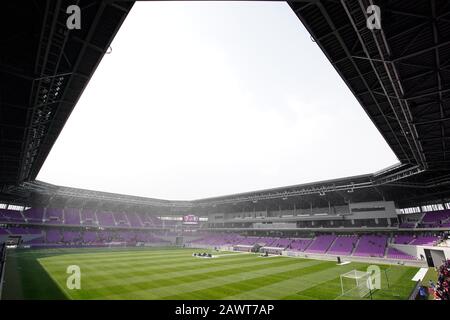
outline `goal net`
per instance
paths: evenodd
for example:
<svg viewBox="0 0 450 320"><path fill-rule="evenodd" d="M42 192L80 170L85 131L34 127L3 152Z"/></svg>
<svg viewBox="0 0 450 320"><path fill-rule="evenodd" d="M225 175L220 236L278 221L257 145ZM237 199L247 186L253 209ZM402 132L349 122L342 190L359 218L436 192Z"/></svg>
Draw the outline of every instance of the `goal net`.
<svg viewBox="0 0 450 320"><path fill-rule="evenodd" d="M341 285L342 296L346 297L355 298L364 298L368 296L370 292L371 288L371 282L370 273L356 270L353 270L346 273L340 275L340 279Z"/></svg>

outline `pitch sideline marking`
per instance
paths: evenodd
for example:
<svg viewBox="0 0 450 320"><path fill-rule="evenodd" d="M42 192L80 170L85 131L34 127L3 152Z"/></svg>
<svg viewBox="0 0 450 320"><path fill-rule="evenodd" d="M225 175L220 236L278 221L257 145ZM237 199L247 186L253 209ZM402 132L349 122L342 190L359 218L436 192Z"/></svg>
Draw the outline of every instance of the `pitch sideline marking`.
<svg viewBox="0 0 450 320"><path fill-rule="evenodd" d="M416 282L423 279L428 271L429 268L427 267L423 268L420 268L419 270L411 280Z"/></svg>

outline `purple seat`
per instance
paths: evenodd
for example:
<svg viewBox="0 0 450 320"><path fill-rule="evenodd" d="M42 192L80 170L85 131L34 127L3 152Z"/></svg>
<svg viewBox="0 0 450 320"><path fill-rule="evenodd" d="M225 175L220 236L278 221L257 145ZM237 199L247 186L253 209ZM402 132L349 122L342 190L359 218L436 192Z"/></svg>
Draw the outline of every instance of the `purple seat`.
<svg viewBox="0 0 450 320"><path fill-rule="evenodd" d="M63 222L63 211L62 209L54 208L47 208L45 216L46 224L62 224Z"/></svg>
<svg viewBox="0 0 450 320"><path fill-rule="evenodd" d="M427 212L422 219L421 223L420 224L421 227L432 228L438 228L443 227L443 225L449 222L450 222L450 210L441 210L439 211Z"/></svg>
<svg viewBox="0 0 450 320"><path fill-rule="evenodd" d="M94 211L90 210L82 210L81 213L81 224L90 226L91 225L95 225L97 224L97 220L96 220Z"/></svg>
<svg viewBox="0 0 450 320"><path fill-rule="evenodd" d="M30 209L23 212L23 214L28 223L43 223L43 217L44 209L42 208L30 208Z"/></svg>
<svg viewBox="0 0 450 320"><path fill-rule="evenodd" d="M268 242L272 242L270 244L266 245L266 246L282 248L287 248L290 244L292 241L291 239L287 238L277 238L279 239L270 238L274 240L272 241L269 240Z"/></svg>
<svg viewBox="0 0 450 320"><path fill-rule="evenodd" d="M123 231L118 233L117 238L118 240L123 241L129 243L135 243L136 241L136 236L135 232L131 231Z"/></svg>
<svg viewBox="0 0 450 320"><path fill-rule="evenodd" d="M7 222L13 222L11 223L18 222L25 222L24 217L23 217L21 212L16 210L14 210L0 209L0 221Z"/></svg>
<svg viewBox="0 0 450 320"><path fill-rule="evenodd" d="M129 222L131 227L143 228L143 225L141 221L136 213L126 213L127 219Z"/></svg>
<svg viewBox="0 0 450 320"><path fill-rule="evenodd" d="M29 234L29 230L28 228L18 227L10 227L9 229L8 227L8 232L12 235L20 235Z"/></svg>
<svg viewBox="0 0 450 320"><path fill-rule="evenodd" d="M384 257L384 255L387 243L388 237L384 235L362 235L356 248L353 254L354 256L377 257Z"/></svg>
<svg viewBox="0 0 450 320"><path fill-rule="evenodd" d="M115 223L113 213L109 212L97 212L97 216L98 220L100 226L108 227L109 226L116 226L116 221Z"/></svg>
<svg viewBox="0 0 450 320"><path fill-rule="evenodd" d="M288 249L302 252L306 250L311 244L313 240L314 239L308 239L294 238L288 247Z"/></svg>
<svg viewBox="0 0 450 320"><path fill-rule="evenodd" d="M316 237L312 243L305 251L306 252L311 253L315 253L324 254L330 247L333 242L336 238L336 236L332 235L321 235Z"/></svg>
<svg viewBox="0 0 450 320"><path fill-rule="evenodd" d="M327 253L329 254L340 255L350 255L354 249L358 239L358 236L353 235L351 236L341 236L337 237L335 241L328 251Z"/></svg>
<svg viewBox="0 0 450 320"><path fill-rule="evenodd" d="M415 228L416 224L417 223L409 222L402 222L399 226L399 228Z"/></svg>
<svg viewBox="0 0 450 320"><path fill-rule="evenodd" d="M130 225L127 219L127 217L125 213L119 212L115 212L117 213L113 213L114 219L118 226L128 226Z"/></svg>
<svg viewBox="0 0 450 320"><path fill-rule="evenodd" d="M433 246L438 241L438 237L436 236L418 236L409 244L414 245L428 245Z"/></svg>
<svg viewBox="0 0 450 320"><path fill-rule="evenodd" d="M393 243L398 244L407 244L411 243L412 240L414 240L414 236L410 235L396 235L393 240Z"/></svg>
<svg viewBox="0 0 450 320"><path fill-rule="evenodd" d="M64 220L64 224L73 225L80 225L80 211L79 209L67 208L64 212L65 219Z"/></svg>
<svg viewBox="0 0 450 320"><path fill-rule="evenodd" d="M409 255L394 248L388 248L387 254L387 258L393 259L406 260L416 260L416 257Z"/></svg>
<svg viewBox="0 0 450 320"><path fill-rule="evenodd" d="M59 230L53 229L48 229L46 233L46 237L47 243L57 243L61 241L61 234Z"/></svg>
<svg viewBox="0 0 450 320"><path fill-rule="evenodd" d="M82 237L83 241L83 242L88 243L96 243L97 241L97 233L92 231L88 231L84 232Z"/></svg>
<svg viewBox="0 0 450 320"><path fill-rule="evenodd" d="M75 231L63 231L63 234L62 241L68 243L78 242L80 239L80 233Z"/></svg>
<svg viewBox="0 0 450 320"><path fill-rule="evenodd" d="M29 244L31 244L40 245L45 243L45 239L44 236L42 236L40 237L28 240L24 240L24 243Z"/></svg>

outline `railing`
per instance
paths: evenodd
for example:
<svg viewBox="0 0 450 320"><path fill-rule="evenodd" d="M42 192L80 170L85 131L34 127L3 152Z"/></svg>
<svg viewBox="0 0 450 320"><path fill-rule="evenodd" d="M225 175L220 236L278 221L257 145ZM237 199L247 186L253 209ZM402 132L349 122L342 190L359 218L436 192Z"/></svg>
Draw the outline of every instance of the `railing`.
<svg viewBox="0 0 450 320"><path fill-rule="evenodd" d="M417 300L419 293L420 288L422 284L421 280L418 280L415 285L408 298L408 300Z"/></svg>

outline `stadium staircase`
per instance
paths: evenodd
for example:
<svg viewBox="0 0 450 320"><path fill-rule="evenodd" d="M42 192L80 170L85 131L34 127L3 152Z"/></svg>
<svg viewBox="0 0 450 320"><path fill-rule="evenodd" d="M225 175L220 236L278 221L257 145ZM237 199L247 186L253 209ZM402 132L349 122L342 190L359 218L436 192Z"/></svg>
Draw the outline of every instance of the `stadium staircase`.
<svg viewBox="0 0 450 320"><path fill-rule="evenodd" d="M95 222L94 220L95 225L99 225L99 220L97 214L97 209L96 211L95 209L94 214Z"/></svg>
<svg viewBox="0 0 450 320"><path fill-rule="evenodd" d="M316 237L314 237L310 242L304 249L303 252L304 252L313 244L316 239Z"/></svg>
<svg viewBox="0 0 450 320"><path fill-rule="evenodd" d="M131 228L131 224L129 220L127 215L124 213L124 216L127 226L130 226Z"/></svg>
<svg viewBox="0 0 450 320"><path fill-rule="evenodd" d="M449 218L442 220L442 224L444 224L450 222L450 216Z"/></svg>
<svg viewBox="0 0 450 320"><path fill-rule="evenodd" d="M350 256L353 256L354 251L355 251L358 246L360 241L360 237L358 235L357 241L356 241L354 246L353 247L351 253L350 251Z"/></svg>
<svg viewBox="0 0 450 320"><path fill-rule="evenodd" d="M46 215L47 211L47 208L44 208L42 217L42 221L46 222L47 221L46 217L47 219Z"/></svg>
<svg viewBox="0 0 450 320"><path fill-rule="evenodd" d="M20 214L23 220L23 221L27 221L23 213L23 211L19 211Z"/></svg>
<svg viewBox="0 0 450 320"><path fill-rule="evenodd" d="M112 213L111 217L112 215L112 219L113 221L115 226L118 226L119 225L116 220L115 217L114 213Z"/></svg>
<svg viewBox="0 0 450 320"><path fill-rule="evenodd" d="M145 222L142 217L141 215L137 215L138 219L143 227L147 226L146 225Z"/></svg>
<svg viewBox="0 0 450 320"><path fill-rule="evenodd" d="M328 247L326 249L324 253L327 254L329 250L334 244L337 240L338 238L336 235L335 237Z"/></svg>
<svg viewBox="0 0 450 320"><path fill-rule="evenodd" d="M415 222L414 228L418 228L419 226L422 222L424 218L427 213L428 212L423 212L421 216L420 217L417 222Z"/></svg>
<svg viewBox="0 0 450 320"><path fill-rule="evenodd" d="M390 244L392 244L394 240L394 237L390 236L389 236L388 240L387 240L385 249L384 250L383 258L387 258L387 256L390 246Z"/></svg>

